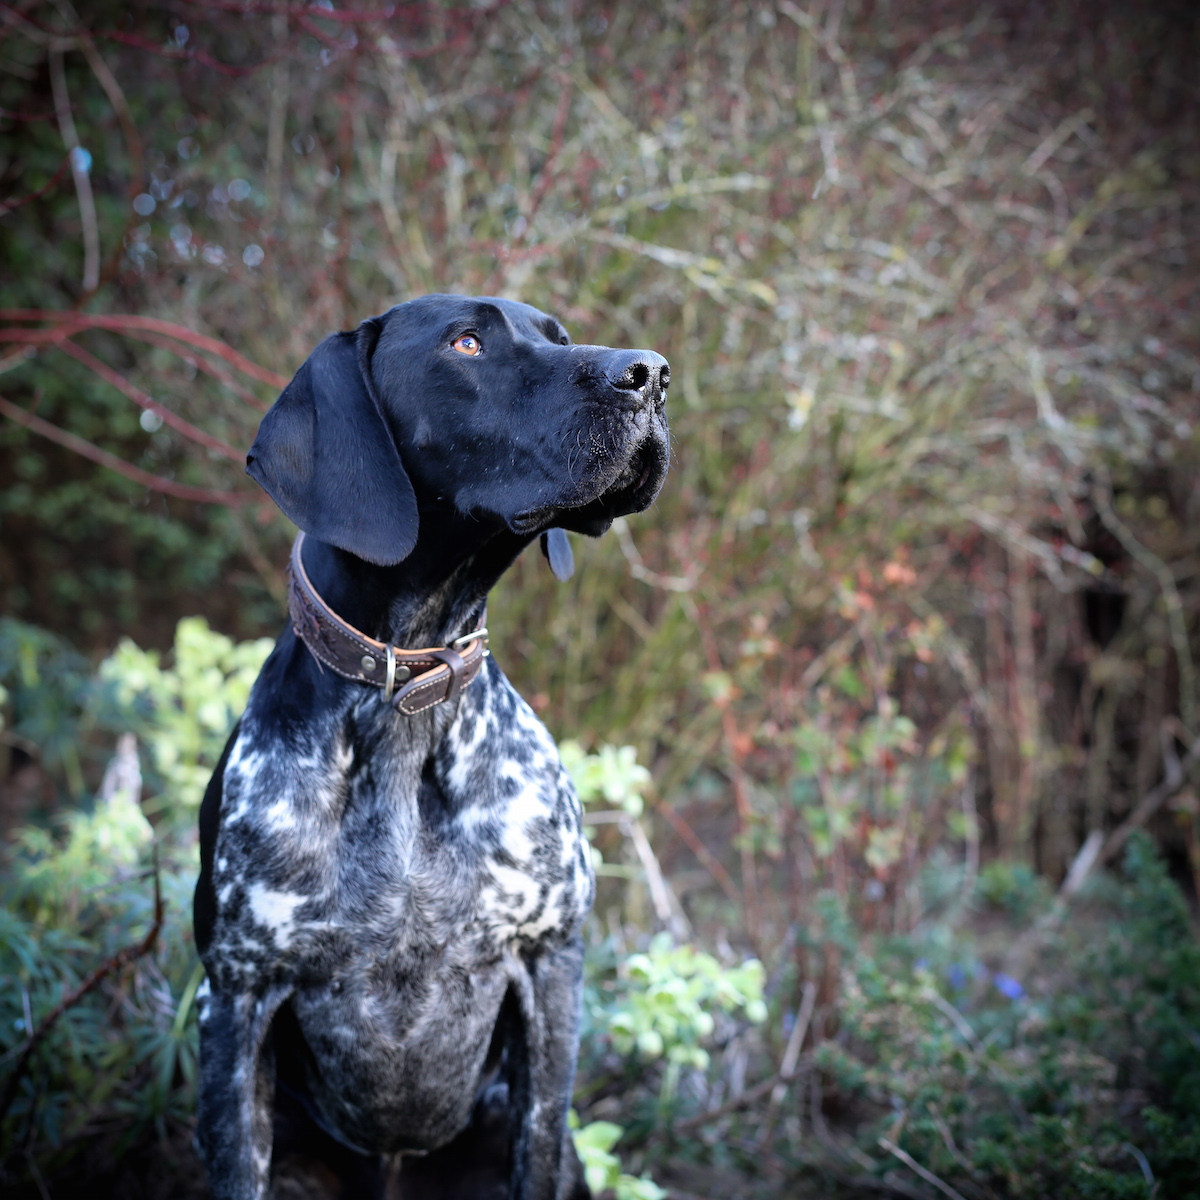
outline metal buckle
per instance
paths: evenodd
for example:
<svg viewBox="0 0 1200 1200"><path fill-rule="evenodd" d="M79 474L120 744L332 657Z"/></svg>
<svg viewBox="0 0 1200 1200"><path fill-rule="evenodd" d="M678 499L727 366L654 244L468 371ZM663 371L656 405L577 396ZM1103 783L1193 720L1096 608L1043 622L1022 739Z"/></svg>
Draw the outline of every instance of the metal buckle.
<svg viewBox="0 0 1200 1200"><path fill-rule="evenodd" d="M489 644L489 632L485 626L470 633L462 635L451 642L450 646L456 650L458 650L465 644L478 639L483 638L485 654Z"/></svg>
<svg viewBox="0 0 1200 1200"><path fill-rule="evenodd" d="M386 649L386 679L384 687L384 699L390 701L393 694L396 678L396 672L397 666L394 646L389 643Z"/></svg>

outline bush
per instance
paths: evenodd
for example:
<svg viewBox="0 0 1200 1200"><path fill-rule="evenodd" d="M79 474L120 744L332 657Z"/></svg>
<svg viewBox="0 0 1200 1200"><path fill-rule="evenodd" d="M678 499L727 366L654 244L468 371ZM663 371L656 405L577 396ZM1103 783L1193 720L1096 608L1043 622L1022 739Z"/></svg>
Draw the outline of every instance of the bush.
<svg viewBox="0 0 1200 1200"><path fill-rule="evenodd" d="M58 1018L40 1044L0 1126L0 1148L6 1157L17 1143L29 1147L46 1174L61 1168L101 1129L127 1143L152 1127L163 1133L169 1121L190 1123L196 1051L193 997L203 975L191 934L191 895L199 865L195 820L199 798L271 642L235 643L211 631L203 620L180 621L171 666L126 640L95 672L52 637L10 620L0 628L0 679L6 688L9 725L31 738L47 729L49 748L84 745L91 759L104 730L126 730L92 804L67 810L52 828L31 826L16 833L0 898L0 1061L14 1064L30 1033L59 1002L121 950L140 943L155 922L155 882L163 894L163 921L153 950L113 973ZM69 777L75 760L60 751L42 757ZM147 750L144 800L135 740Z"/></svg>
<svg viewBox="0 0 1200 1200"><path fill-rule="evenodd" d="M871 1153L883 1137L965 1194L1119 1200L1153 1196L1200 1197L1200 953L1183 899L1144 834L1129 843L1122 879L1096 889L1077 926L1046 946L1036 970L1021 984L998 972L990 976L996 986L963 988L960 961L970 942L932 947L927 936L859 952L845 975L839 1037L820 1051L820 1061L836 1090L875 1111L860 1131L859 1148Z"/></svg>

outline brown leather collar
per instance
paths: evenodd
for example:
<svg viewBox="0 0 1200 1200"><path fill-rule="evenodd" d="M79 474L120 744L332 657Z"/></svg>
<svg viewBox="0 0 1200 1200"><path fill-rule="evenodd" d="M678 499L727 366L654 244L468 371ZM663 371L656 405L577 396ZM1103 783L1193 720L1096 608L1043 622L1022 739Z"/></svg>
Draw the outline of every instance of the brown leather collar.
<svg viewBox="0 0 1200 1200"><path fill-rule="evenodd" d="M476 630L455 640L447 647L408 650L370 638L337 616L315 590L303 566L301 550L305 535L301 531L294 542L289 567L289 611L293 629L320 664L353 681L380 687L397 711L410 716L442 702L454 700L477 676L487 652L486 609Z"/></svg>

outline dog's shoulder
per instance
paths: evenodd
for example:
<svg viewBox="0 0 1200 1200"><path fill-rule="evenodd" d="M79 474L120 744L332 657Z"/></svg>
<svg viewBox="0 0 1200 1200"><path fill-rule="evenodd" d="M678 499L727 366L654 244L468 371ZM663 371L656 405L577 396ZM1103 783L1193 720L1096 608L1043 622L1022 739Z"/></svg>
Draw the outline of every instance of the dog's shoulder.
<svg viewBox="0 0 1200 1200"><path fill-rule="evenodd" d="M584 835L580 799L549 731L491 658L479 680L484 686L471 689L439 745L433 762L436 779L454 816L452 830L482 857L481 918L498 942L527 941L574 933L590 907L595 889L590 848Z"/></svg>

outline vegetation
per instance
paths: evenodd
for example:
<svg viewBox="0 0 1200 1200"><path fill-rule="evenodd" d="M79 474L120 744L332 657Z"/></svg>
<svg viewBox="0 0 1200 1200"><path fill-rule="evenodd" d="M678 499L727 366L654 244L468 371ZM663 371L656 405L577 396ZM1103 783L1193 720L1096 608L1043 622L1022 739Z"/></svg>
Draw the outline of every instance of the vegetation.
<svg viewBox="0 0 1200 1200"><path fill-rule="evenodd" d="M535 554L520 561L492 598L493 649L557 736L584 795L602 884L592 928L577 1137L594 1181L625 1197L888 1193L909 1196L1191 1197L1200 1174L1200 971L1193 908L1200 876L1197 420L1196 22L1187 6L872 3L591 5L523 0L487 5L127 4L26 0L5 7L0 60L0 474L0 700L10 761L0 811L7 841L0 955L0 1072L16 1083L0 1127L5 1184L64 1195L133 1156L175 1196L195 1188L188 1144L197 962L187 926L199 792L281 615L288 526L239 472L260 413L322 335L426 290L511 294L558 313L580 341L654 346L672 359L673 472L655 509L576 549L578 575L560 586Z"/></svg>

